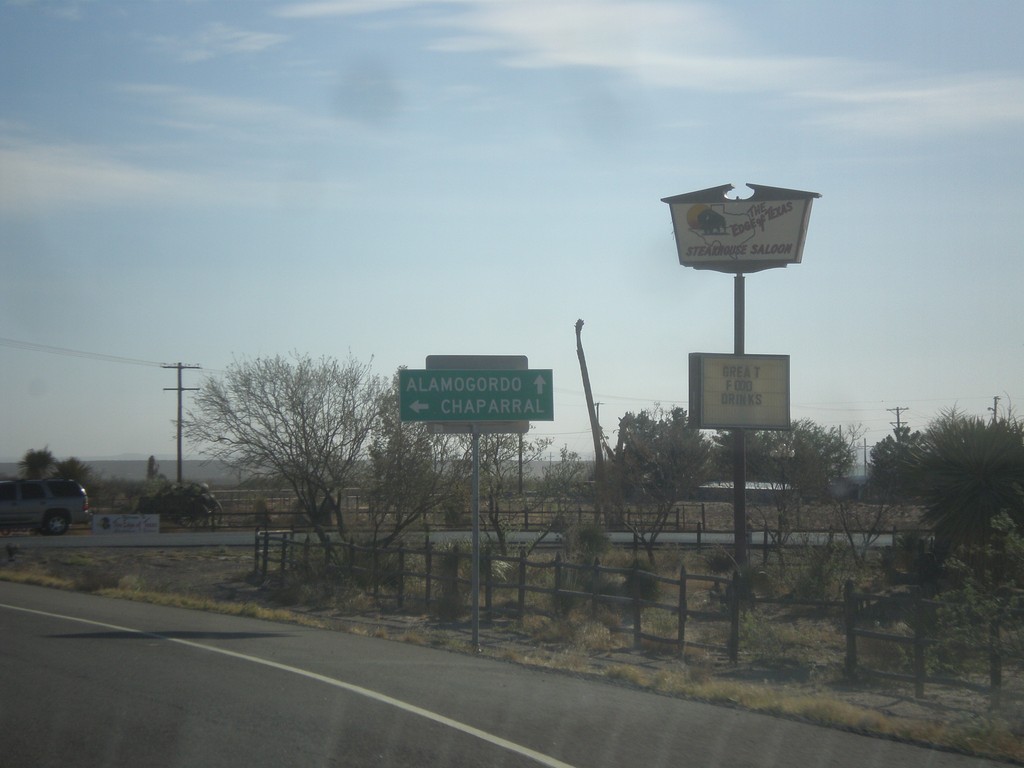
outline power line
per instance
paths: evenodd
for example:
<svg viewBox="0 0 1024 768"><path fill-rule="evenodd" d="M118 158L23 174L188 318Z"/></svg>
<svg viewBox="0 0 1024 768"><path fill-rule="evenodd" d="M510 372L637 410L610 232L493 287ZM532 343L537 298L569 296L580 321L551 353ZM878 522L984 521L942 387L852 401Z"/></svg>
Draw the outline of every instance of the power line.
<svg viewBox="0 0 1024 768"><path fill-rule="evenodd" d="M159 367L164 364L158 362L77 350L10 339L0 337L0 346L4 346L22 350L104 361L113 363Z"/></svg>

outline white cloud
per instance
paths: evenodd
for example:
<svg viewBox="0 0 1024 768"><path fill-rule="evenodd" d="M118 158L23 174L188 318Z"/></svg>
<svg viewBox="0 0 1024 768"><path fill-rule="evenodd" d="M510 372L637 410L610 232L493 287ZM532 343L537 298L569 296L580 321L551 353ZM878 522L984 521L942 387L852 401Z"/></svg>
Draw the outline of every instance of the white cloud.
<svg viewBox="0 0 1024 768"><path fill-rule="evenodd" d="M38 210L40 206L50 206L145 203L157 199L193 199L205 186L203 180L183 172L146 169L113 156L103 149L75 144L45 144L10 138L0 137L0 165L4 170L0 184L0 207L12 212Z"/></svg>
<svg viewBox="0 0 1024 768"><path fill-rule="evenodd" d="M287 35L243 30L220 23L210 23L190 37L185 38L166 36L160 36L153 39L158 45L183 61L193 63L227 55L260 53L289 40Z"/></svg>
<svg viewBox="0 0 1024 768"><path fill-rule="evenodd" d="M989 76L942 78L876 87L868 86L844 90L807 92L805 96L826 105L828 112L814 119L817 123L848 132L872 135L914 135L974 131L982 128L1024 124L1024 79L997 74Z"/></svg>
<svg viewBox="0 0 1024 768"><path fill-rule="evenodd" d="M749 94L798 104L810 123L845 132L867 135L913 136L1024 123L1024 86L1020 79L1003 74L936 75L917 81L898 84L880 87L877 82L895 83L900 74L893 63L834 57L811 57L766 51L764 40L753 38L744 30L742 17L729 7L705 3L607 0L378 0L328 0L281 6L276 15L298 18L366 14L415 6L433 9L432 15L417 15L411 23L430 25L437 37L428 45L433 50L454 53L494 53L508 66L524 68L597 68L650 88L706 93Z"/></svg>
<svg viewBox="0 0 1024 768"><path fill-rule="evenodd" d="M435 5L439 3L421 0L324 0L320 2L297 2L279 6L273 11L274 15L284 18L311 19L340 16L345 16L384 12L422 5Z"/></svg>
<svg viewBox="0 0 1024 768"><path fill-rule="evenodd" d="M147 104L147 114L162 114L156 119L162 124L196 133L214 133L233 140L249 142L271 141L278 142L281 136L300 137L331 136L339 131L339 121L323 117L319 117L269 101L230 96L171 85L143 83L129 83L118 86L119 91L141 97Z"/></svg>
<svg viewBox="0 0 1024 768"><path fill-rule="evenodd" d="M287 167L260 169L259 175L241 174L231 167L216 171L198 160L193 168L169 168L164 154L154 148L148 153L138 146L131 157L110 147L74 143L45 143L24 138L20 131L3 134L4 124L0 124L0 210L11 215L51 213L63 209L126 208L160 206L209 206L234 201L241 205L263 207L332 205L331 200L348 200L354 192L353 185L342 179L327 180L307 169ZM162 157L161 163L147 164L149 155Z"/></svg>

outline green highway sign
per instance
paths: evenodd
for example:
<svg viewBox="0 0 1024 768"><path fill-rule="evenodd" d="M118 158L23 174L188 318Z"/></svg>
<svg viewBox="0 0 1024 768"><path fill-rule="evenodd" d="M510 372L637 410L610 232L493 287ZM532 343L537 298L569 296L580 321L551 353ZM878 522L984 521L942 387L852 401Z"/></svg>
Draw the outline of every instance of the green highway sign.
<svg viewBox="0 0 1024 768"><path fill-rule="evenodd" d="M401 370L399 376L401 421L443 422L553 421L553 405L552 370L548 369L462 369L447 369Z"/></svg>

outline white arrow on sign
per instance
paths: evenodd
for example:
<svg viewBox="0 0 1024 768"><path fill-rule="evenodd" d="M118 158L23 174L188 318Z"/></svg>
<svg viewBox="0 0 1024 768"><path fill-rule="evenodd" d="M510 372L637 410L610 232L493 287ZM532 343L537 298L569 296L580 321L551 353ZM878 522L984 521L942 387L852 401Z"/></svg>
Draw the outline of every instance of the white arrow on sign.
<svg viewBox="0 0 1024 768"><path fill-rule="evenodd" d="M430 408L429 404L422 403L417 400L410 404L410 409L414 411L418 414L422 411L427 410Z"/></svg>
<svg viewBox="0 0 1024 768"><path fill-rule="evenodd" d="M538 375L535 381L536 390L538 395L542 395L544 391L545 380L542 375Z"/></svg>

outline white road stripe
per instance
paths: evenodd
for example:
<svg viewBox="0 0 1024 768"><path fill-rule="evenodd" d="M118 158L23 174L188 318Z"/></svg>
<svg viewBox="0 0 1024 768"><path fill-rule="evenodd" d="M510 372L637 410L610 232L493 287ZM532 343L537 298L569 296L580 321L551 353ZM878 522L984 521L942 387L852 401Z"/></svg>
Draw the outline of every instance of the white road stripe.
<svg viewBox="0 0 1024 768"><path fill-rule="evenodd" d="M388 705L475 737L481 740L525 757L550 768L573 768L573 766L557 759L459 721L375 691L307 670L254 656L178 638L102 622L0 603L1 608L53 618L81 623L103 628L157 638L166 641L242 660L305 677Z"/></svg>

